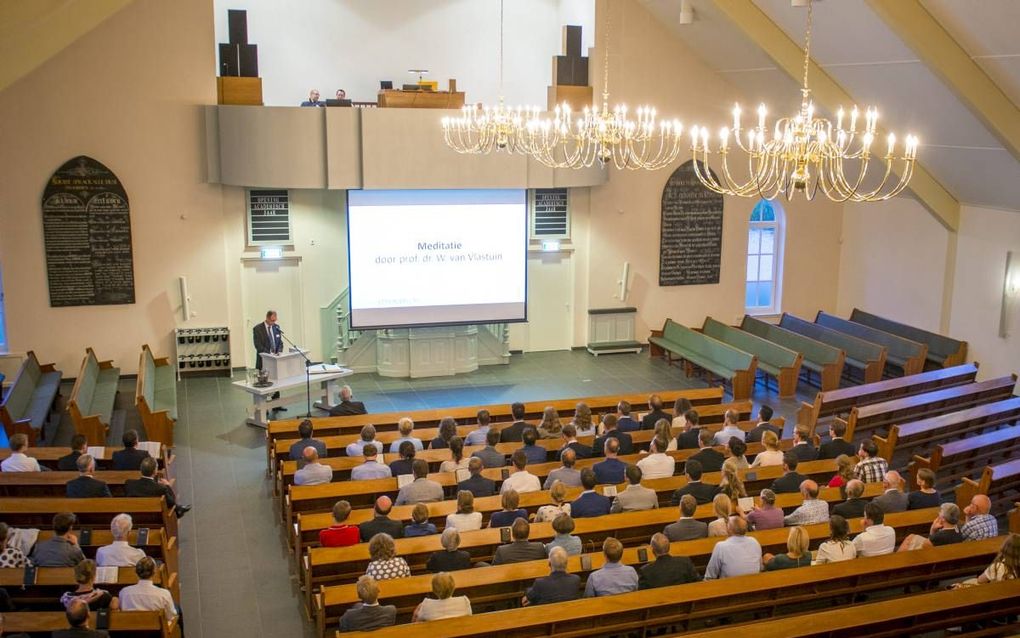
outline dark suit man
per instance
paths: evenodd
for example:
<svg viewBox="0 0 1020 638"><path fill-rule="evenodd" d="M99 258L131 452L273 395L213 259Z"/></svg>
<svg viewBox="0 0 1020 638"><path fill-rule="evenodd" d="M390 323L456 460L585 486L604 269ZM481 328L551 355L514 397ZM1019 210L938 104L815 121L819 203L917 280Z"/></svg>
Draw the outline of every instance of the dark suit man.
<svg viewBox="0 0 1020 638"><path fill-rule="evenodd" d="M458 491L469 491L477 498L491 496L496 493L495 484L496 482L481 475L484 465L481 459L477 457L470 457L468 464L468 469L471 476L458 484Z"/></svg>
<svg viewBox="0 0 1020 638"><path fill-rule="evenodd" d="M679 505L683 496L689 494L695 498L697 504L705 504L711 502L720 489L717 485L706 484L701 482L703 470L701 463L693 459L689 459L685 465L685 475L688 481L686 485L674 491L671 499L673 505Z"/></svg>
<svg viewBox="0 0 1020 638"><path fill-rule="evenodd" d="M95 479L92 475L95 470L95 462L92 456L86 454L78 457L77 464L80 476L66 483L67 498L88 498L111 497L112 495L107 484L103 481Z"/></svg>
<svg viewBox="0 0 1020 638"><path fill-rule="evenodd" d="M379 586L371 576L362 576L357 580L356 591L361 601L347 609L340 620L339 627L340 632L363 631L369 631L393 625L396 617L396 607L392 605L378 605Z"/></svg>
<svg viewBox="0 0 1020 638"><path fill-rule="evenodd" d="M389 515L392 508L392 500L387 496L381 496L376 499L374 507L374 518L359 525L359 531L362 542L368 542L376 533L386 533L395 538L403 538L403 526L400 521L390 519Z"/></svg>
<svg viewBox="0 0 1020 638"><path fill-rule="evenodd" d="M561 456L564 450L571 449L575 452L575 458L589 458L593 456L593 451L592 447L582 444L576 440L576 428L573 424L568 424L563 426L561 433L565 443L559 452L557 456Z"/></svg>
<svg viewBox="0 0 1020 638"><path fill-rule="evenodd" d="M70 626L68 629L56 630L52 632L52 638L109 638L110 634L106 631L102 630L93 630L88 627L89 617L90 619L88 605L80 599L73 599L66 605L65 614Z"/></svg>
<svg viewBox="0 0 1020 638"><path fill-rule="evenodd" d="M516 402L511 405L511 412L514 422L500 431L500 442L504 443L511 442L522 442L522 438L524 429L532 426L524 420L526 413L524 404L520 402Z"/></svg>
<svg viewBox="0 0 1020 638"><path fill-rule="evenodd" d="M791 451L787 451L784 455L784 461L783 465L785 473L774 481L771 486L772 491L776 493L798 493L802 482L808 479L808 477L797 472L796 469L799 463L799 458Z"/></svg>
<svg viewBox="0 0 1020 638"><path fill-rule="evenodd" d="M522 601L525 605L531 604L536 605L562 602L576 599L580 597L580 579L578 575L567 573L566 569L568 560L567 552L561 547L555 547L549 552L550 576L538 578L527 591Z"/></svg>
<svg viewBox="0 0 1020 638"><path fill-rule="evenodd" d="M151 457L143 460L140 466L141 478L137 479L130 479L125 482L125 492L128 497L164 497L168 507L174 508L179 518L191 510L191 506L177 504L174 492L170 485L160 480L156 475L157 463Z"/></svg>
<svg viewBox="0 0 1020 638"><path fill-rule="evenodd" d="M282 352L283 348L282 331L277 323L277 313L271 310L266 313L265 321L253 327L253 341L256 352L256 368L262 371L263 365L261 354L266 353L274 354Z"/></svg>
<svg viewBox="0 0 1020 638"><path fill-rule="evenodd" d="M76 463L78 458L87 451L87 438L83 435L79 434L75 434L72 438L70 443L71 451L68 455L63 456L58 459L57 469L60 471L76 471L77 467Z"/></svg>
<svg viewBox="0 0 1020 638"><path fill-rule="evenodd" d="M611 499L594 491L597 481L594 473L591 468L584 468L581 472L581 480L584 490L577 499L571 503L571 517L578 518L596 517L611 513Z"/></svg>
<svg viewBox="0 0 1020 638"><path fill-rule="evenodd" d="M648 589L698 581L702 579L688 556L670 556L670 540L663 533L657 533L652 536L650 543L653 553L656 557L654 562L644 566L639 573L639 589Z"/></svg>
<svg viewBox="0 0 1020 638"><path fill-rule="evenodd" d="M302 101L300 104L301 107L321 107L325 106L325 102L320 100L320 94L318 90L312 89L309 94L308 100Z"/></svg>
<svg viewBox="0 0 1020 638"><path fill-rule="evenodd" d="M761 442L764 432L771 431L776 434L777 438L782 439L782 429L770 423L772 417L774 412L770 406L762 405L759 411L759 422L753 429L748 432L745 438L745 443Z"/></svg>
<svg viewBox="0 0 1020 638"><path fill-rule="evenodd" d="M706 428L699 431L699 452L691 456L688 461L695 460L701 464L703 472L720 472L725 459L724 455L713 448L714 442L714 433Z"/></svg>
<svg viewBox="0 0 1020 638"><path fill-rule="evenodd" d="M843 439L845 433L846 427L845 423L838 421L833 421L829 427L829 440L821 445L818 450L818 459L834 459L844 454L852 458L856 456L857 450L853 444Z"/></svg>
<svg viewBox="0 0 1020 638"><path fill-rule="evenodd" d="M330 416L346 416L367 414L366 408L363 402L352 400L352 389L345 384L340 391L341 402L334 406L330 407L329 412Z"/></svg>
<svg viewBox="0 0 1020 638"><path fill-rule="evenodd" d="M662 419L672 423L672 416L667 413L663 410L663 403L661 397L653 394L649 398L649 406L651 411L642 418L640 430L653 430L657 422Z"/></svg>
<svg viewBox="0 0 1020 638"><path fill-rule="evenodd" d="M128 430L123 433L122 441L124 445L124 449L116 451L112 454L112 469L122 471L135 471L139 470L141 464L144 459L150 457L148 451L137 449L138 435L135 430Z"/></svg>
<svg viewBox="0 0 1020 638"><path fill-rule="evenodd" d="M631 432L641 429L641 424L630 416L631 406L629 402L625 401L619 401L617 408L617 429L622 432Z"/></svg>
<svg viewBox="0 0 1020 638"><path fill-rule="evenodd" d="M619 453L624 455L633 453L633 446L632 437L625 432L619 431L617 427L617 419L616 415L610 414L603 417L604 434L594 439L592 451L592 456L603 456L606 441L610 438L616 438L620 445Z"/></svg>
<svg viewBox="0 0 1020 638"><path fill-rule="evenodd" d="M494 553L492 564L496 565L539 560L545 558L545 552L544 545L539 542L532 542L528 540L530 533L530 524L522 518L517 518L511 526L512 542L497 548Z"/></svg>
<svg viewBox="0 0 1020 638"><path fill-rule="evenodd" d="M614 485L624 482L627 464L619 460L617 456L620 446L619 442L613 438L607 441L605 449L607 459L593 465L592 469L595 475L597 483L602 484L610 484Z"/></svg>
<svg viewBox="0 0 1020 638"><path fill-rule="evenodd" d="M663 532L669 541L677 541L692 540L707 537L708 523L693 518L698 504L696 498L691 494L683 494L680 499L679 506L681 516L678 521L666 526Z"/></svg>
<svg viewBox="0 0 1020 638"><path fill-rule="evenodd" d="M794 444L790 451L797 456L800 461L812 461L818 459L818 450L811 444L809 431L805 427L798 426L794 431Z"/></svg>
<svg viewBox="0 0 1020 638"><path fill-rule="evenodd" d="M861 480L853 479L846 484L847 500L834 506L832 512L833 514L837 514L847 519L863 517L865 507L869 501L860 498L864 491L865 485Z"/></svg>

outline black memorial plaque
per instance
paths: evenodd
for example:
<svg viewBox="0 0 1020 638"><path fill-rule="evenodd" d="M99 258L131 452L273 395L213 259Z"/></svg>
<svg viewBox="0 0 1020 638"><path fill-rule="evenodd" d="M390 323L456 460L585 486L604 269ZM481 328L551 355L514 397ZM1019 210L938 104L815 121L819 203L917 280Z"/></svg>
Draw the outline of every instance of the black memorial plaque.
<svg viewBox="0 0 1020 638"><path fill-rule="evenodd" d="M661 203L661 220L659 286L714 284L720 282L721 249L723 224L723 196L713 192L703 186L695 173L693 161L688 161L675 170L664 186Z"/></svg>
<svg viewBox="0 0 1020 638"><path fill-rule="evenodd" d="M133 304L135 299L129 201L125 189L112 171L91 157L79 156L63 164L49 179L42 198L45 253L51 307L92 305Z"/></svg>

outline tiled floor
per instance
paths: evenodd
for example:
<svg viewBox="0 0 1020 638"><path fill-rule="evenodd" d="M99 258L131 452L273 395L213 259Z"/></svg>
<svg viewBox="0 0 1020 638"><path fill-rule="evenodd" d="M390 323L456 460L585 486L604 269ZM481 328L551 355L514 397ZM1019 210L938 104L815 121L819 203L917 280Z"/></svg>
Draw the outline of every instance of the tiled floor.
<svg viewBox="0 0 1020 638"><path fill-rule="evenodd" d="M193 511L180 521L182 605L189 638L221 638L227 636L269 638L313 635L312 625L304 619L295 574L265 472L264 431L244 424L249 397L231 386L229 378L191 378L178 387L179 419L175 435L178 500L195 505ZM357 398L365 402L371 413L437 407L631 393L704 386L702 380L685 378L679 369L644 355L607 355L596 358L583 351L514 355L510 365L490 367L458 377L414 380L390 379L364 374L348 378ZM787 418L789 431L798 400L779 401L774 390L767 394L759 387L755 403L766 402ZM134 380L123 379L118 402L126 417L126 427L137 427L138 418L132 406ZM66 445L72 432L66 415L50 437L52 445ZM286 416L298 416L304 412L304 398L298 393Z"/></svg>

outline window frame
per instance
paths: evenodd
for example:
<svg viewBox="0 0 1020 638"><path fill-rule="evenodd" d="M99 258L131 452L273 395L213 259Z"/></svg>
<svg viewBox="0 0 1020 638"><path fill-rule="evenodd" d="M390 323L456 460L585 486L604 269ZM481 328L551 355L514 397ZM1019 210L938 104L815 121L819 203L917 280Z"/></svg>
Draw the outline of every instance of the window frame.
<svg viewBox="0 0 1020 638"><path fill-rule="evenodd" d="M783 266L785 247L785 212L779 202L762 199L758 199L748 217L748 227L745 257L743 296L745 313L754 316L762 316L777 315L781 313ZM749 284L754 283L748 280L747 261L754 255L761 256L760 243L756 254L750 251L751 232L755 230L764 231L770 229L774 231L774 237L772 257L772 288L771 303L765 306L747 306ZM767 204L774 213L774 220L768 221L753 221L754 214L762 204ZM770 281L766 279L757 279L756 282Z"/></svg>

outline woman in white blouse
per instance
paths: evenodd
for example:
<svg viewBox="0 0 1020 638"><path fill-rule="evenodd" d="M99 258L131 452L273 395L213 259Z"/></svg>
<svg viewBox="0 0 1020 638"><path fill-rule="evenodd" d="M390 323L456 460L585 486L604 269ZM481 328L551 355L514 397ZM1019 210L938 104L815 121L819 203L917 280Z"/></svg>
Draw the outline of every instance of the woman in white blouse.
<svg viewBox="0 0 1020 638"><path fill-rule="evenodd" d="M814 562L819 564L844 561L856 558L856 547L849 538L849 525L845 518L839 515L831 515L830 520L830 538L822 543L817 550Z"/></svg>
<svg viewBox="0 0 1020 638"><path fill-rule="evenodd" d="M672 428L682 430L686 427L686 420L685 416L688 411L694 408L689 399L681 397L675 401L673 412L674 416L672 423Z"/></svg>
<svg viewBox="0 0 1020 638"><path fill-rule="evenodd" d="M459 469L467 469L470 458L465 458L463 454L464 442L460 436L453 436L449 442L449 447L452 459L442 462L439 469L440 472L454 472Z"/></svg>
<svg viewBox="0 0 1020 638"><path fill-rule="evenodd" d="M762 437L762 442L766 449L756 455L754 462L749 466L753 468L769 466L782 466L783 462L783 453L779 448L779 440L775 433L767 430Z"/></svg>
<svg viewBox="0 0 1020 638"><path fill-rule="evenodd" d="M414 611L412 617L412 622L419 622L470 615L473 615L469 599L465 596L454 597L455 583L453 576L445 571L434 575L432 579L432 591L436 598L425 598Z"/></svg>
<svg viewBox="0 0 1020 638"><path fill-rule="evenodd" d="M553 503L539 508L534 518L534 522L551 522L557 518L561 513L569 515L571 512L571 503L565 502L567 491L566 487L561 481L557 480L551 485L550 492L550 497Z"/></svg>
<svg viewBox="0 0 1020 638"><path fill-rule="evenodd" d="M483 516L481 512L474 511L473 504L474 496L472 492L465 490L460 490L457 496L457 509L456 513L449 514L446 519L446 527L456 529L461 532L481 529Z"/></svg>

